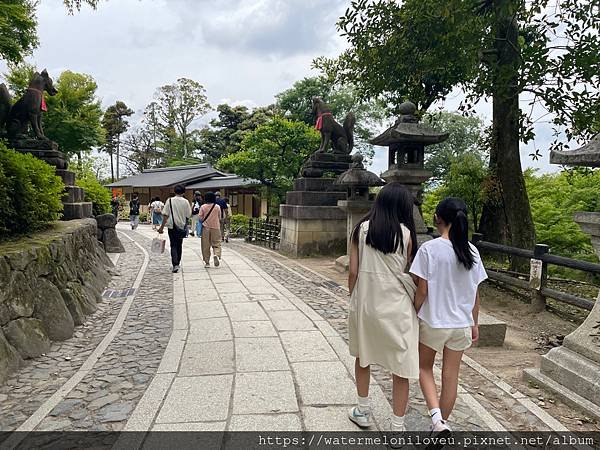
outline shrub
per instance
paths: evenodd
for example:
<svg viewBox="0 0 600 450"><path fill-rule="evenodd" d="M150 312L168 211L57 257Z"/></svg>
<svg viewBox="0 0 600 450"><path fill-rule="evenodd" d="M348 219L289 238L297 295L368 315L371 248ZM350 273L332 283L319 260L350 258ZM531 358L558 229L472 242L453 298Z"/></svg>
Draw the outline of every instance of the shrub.
<svg viewBox="0 0 600 450"><path fill-rule="evenodd" d="M42 229L49 223L59 219L63 208L61 199L64 193L65 187L60 177L56 176L54 167L29 154L23 154L7 148L0 142L0 205L2 213L0 217L0 230L8 234L21 234Z"/></svg>
<svg viewBox="0 0 600 450"><path fill-rule="evenodd" d="M249 222L249 218L242 214L236 214L231 217L231 225L230 223L231 234L235 236L246 236L248 231Z"/></svg>
<svg viewBox="0 0 600 450"><path fill-rule="evenodd" d="M95 216L111 212L111 208L110 204L111 198L110 192L99 182L93 173L86 173L76 178L76 185L83 188L85 191L85 201L93 203L93 214Z"/></svg>

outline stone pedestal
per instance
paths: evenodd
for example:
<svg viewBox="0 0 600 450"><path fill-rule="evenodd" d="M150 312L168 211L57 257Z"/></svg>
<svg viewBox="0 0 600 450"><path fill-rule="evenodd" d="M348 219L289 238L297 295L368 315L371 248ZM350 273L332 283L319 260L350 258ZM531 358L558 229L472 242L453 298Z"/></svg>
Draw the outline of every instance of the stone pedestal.
<svg viewBox="0 0 600 450"><path fill-rule="evenodd" d="M414 218L418 243L420 244L431 239L427 232L427 227L423 219L420 208L422 203L423 189L423 183L432 177L432 172L419 168L412 168L409 166L404 166L400 168L391 165L390 169L383 173L382 177L387 183L398 182L405 186L411 193L415 199L414 214Z"/></svg>
<svg viewBox="0 0 600 450"><path fill-rule="evenodd" d="M281 226L281 237L280 250L295 257L302 256L342 253L346 245L346 214L336 206L338 201L346 198L345 189L334 185L335 178L298 178L294 184L294 191L287 192L286 203L280 206Z"/></svg>
<svg viewBox="0 0 600 450"><path fill-rule="evenodd" d="M346 215L346 232L347 236L346 243L346 254L336 259L335 268L341 272L346 272L349 268L349 257L351 250L351 243L352 233L357 224L370 210L373 204L373 201L367 200L342 200L338 202L338 206Z"/></svg>
<svg viewBox="0 0 600 450"><path fill-rule="evenodd" d="M59 150L58 144L50 140L22 139L18 139L11 142L11 145L18 151L24 153L29 153L51 165L56 168L56 174L61 177L66 187L65 194L62 199L64 207L63 216L63 220L68 220L88 218L93 217L92 202L84 202L84 191L82 188L75 186L75 173L68 170L68 163L64 156Z"/></svg>
<svg viewBox="0 0 600 450"><path fill-rule="evenodd" d="M542 356L540 369L525 369L524 377L555 393L566 403L581 409L596 420L600 420L600 294L592 310L582 325L564 339L563 346L552 349L547 354ZM580 224L583 230L591 234L594 247L600 255L600 213L576 213L575 218L576 222Z"/></svg>

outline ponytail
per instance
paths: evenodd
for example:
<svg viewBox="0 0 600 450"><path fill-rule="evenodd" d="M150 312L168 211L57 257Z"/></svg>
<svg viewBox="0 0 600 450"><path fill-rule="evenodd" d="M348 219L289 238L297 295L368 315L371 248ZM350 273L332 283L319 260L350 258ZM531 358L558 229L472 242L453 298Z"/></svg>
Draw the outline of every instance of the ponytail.
<svg viewBox="0 0 600 450"><path fill-rule="evenodd" d="M436 215L447 224L450 224L449 237L458 260L468 271L474 266L475 262L474 256L468 238L468 222L466 205L462 200L455 198L447 198L440 203L436 209Z"/></svg>

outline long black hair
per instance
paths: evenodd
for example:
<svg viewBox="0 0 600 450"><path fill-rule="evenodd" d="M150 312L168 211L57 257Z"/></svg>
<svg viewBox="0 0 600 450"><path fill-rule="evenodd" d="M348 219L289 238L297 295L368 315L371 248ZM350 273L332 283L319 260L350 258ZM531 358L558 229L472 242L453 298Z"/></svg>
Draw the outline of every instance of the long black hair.
<svg viewBox="0 0 600 450"><path fill-rule="evenodd" d="M403 242L402 223L406 226L410 232L412 244L411 254L413 258L417 251L417 245L416 230L413 213L414 199L411 193L401 184L396 182L385 185L378 194L370 211L357 225L353 232L353 241L357 243L361 224L369 220L369 228L366 240L366 244L385 254L395 253L400 247L404 250L408 243Z"/></svg>
<svg viewBox="0 0 600 450"><path fill-rule="evenodd" d="M460 263L468 270L472 268L475 262L474 255L468 240L468 224L467 207L464 201L458 198L448 197L438 204L435 214L437 215L438 220L442 220L446 224L450 226L449 233L449 237L456 255Z"/></svg>

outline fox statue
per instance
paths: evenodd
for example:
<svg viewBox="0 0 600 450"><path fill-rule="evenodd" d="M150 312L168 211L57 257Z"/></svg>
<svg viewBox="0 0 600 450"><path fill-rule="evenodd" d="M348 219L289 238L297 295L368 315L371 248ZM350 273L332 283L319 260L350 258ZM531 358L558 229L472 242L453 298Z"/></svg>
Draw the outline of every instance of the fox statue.
<svg viewBox="0 0 600 450"><path fill-rule="evenodd" d="M13 140L25 136L30 126L37 139L44 140L48 139L44 134L42 123L42 112L47 110L46 103L43 94L45 90L50 96L55 96L58 92L54 85L46 69L40 73L36 72L30 82L28 87L22 97L13 104L11 97L6 85L0 83L0 132L4 131L9 140Z"/></svg>

